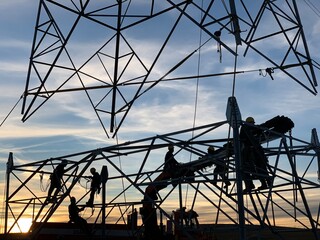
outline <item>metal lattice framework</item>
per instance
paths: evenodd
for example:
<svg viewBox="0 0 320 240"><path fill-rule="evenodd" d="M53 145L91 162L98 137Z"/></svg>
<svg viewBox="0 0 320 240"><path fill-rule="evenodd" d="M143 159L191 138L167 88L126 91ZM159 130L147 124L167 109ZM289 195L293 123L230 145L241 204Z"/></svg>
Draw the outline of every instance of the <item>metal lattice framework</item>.
<svg viewBox="0 0 320 240"><path fill-rule="evenodd" d="M137 99L161 82L209 78L213 79L225 75L239 75L254 71L269 75L273 80L277 76L290 78L311 93L316 94L317 81L302 26L296 1L225 1L221 0L201 1L134 1L40 0L25 91L23 97L22 120L26 121L50 99L57 94L84 93L106 134L115 136ZM161 171L165 149L170 144L177 146L176 158L192 167L193 161L203 156L209 144L219 148L232 140L234 144L234 154L228 158L228 176L233 185L225 189L222 182L215 186L211 184L213 174L211 170L197 169L193 178L183 177L169 180L169 185L158 194L158 200L153 203L159 214L167 218L190 239L195 239L170 216L173 209L187 207L198 211L201 220L208 219L208 223L232 223L237 228L241 239L260 232L250 232L246 225L259 225L281 239L285 234L278 230L277 225L282 217L289 219L301 230L311 230L313 239L319 239L317 231L319 224L319 200L313 196L320 186L314 169L319 169L319 141L315 129L312 133L312 141L308 142L286 135L271 133L276 137L264 143L263 148L269 162L272 184L269 189L243 195L242 189L239 127L243 124L239 110L229 102L227 120L225 121L94 150L19 165L13 164L13 156L9 156L7 178L6 220L13 219L13 223L6 222L5 233L11 233L21 218L32 213L32 218L37 225L33 226L32 233L35 238L45 223L56 220L57 213L65 213L71 195L77 196L78 202L84 203L87 192L79 186L90 166L108 166L109 176L103 199L95 201L95 207L100 210L92 214L91 221L97 224L126 222L125 215L133 208L140 207L145 194L145 188L151 184L164 184L153 181ZM63 192L59 193L56 203L44 204L46 194L37 189L40 173L43 179L48 179L52 171L63 160L68 160L67 171L64 176ZM227 73L221 68L211 67L223 62L223 67L237 58L238 68ZM242 68L248 56L257 58L254 69ZM129 232L133 236L140 236L143 226ZM199 65L199 53L203 61L211 62L210 67ZM155 43L152 49L145 49L148 42ZM13 180L20 183L13 187ZM272 45L271 42L277 42L279 46ZM199 30L202 37L199 42Z"/></svg>
<svg viewBox="0 0 320 240"><path fill-rule="evenodd" d="M91 217L91 221L97 224L111 223L115 224L126 223L126 216L132 209L141 207L146 187L152 184L164 184L153 181L162 170L164 153L168 144L174 144L177 149L174 156L196 172L194 177L181 177L168 181L169 185L158 194L159 199L153 202L158 212L174 223L177 228L182 227L172 218L171 211L177 208L186 207L198 212L201 220L209 219L207 223L216 224L231 223L245 236L258 236L263 233L259 231L250 231L247 225L256 225L270 232L275 237L283 238L286 233L279 230L278 225L281 218L285 216L287 226L290 221L297 227L294 232L311 230L313 239L318 239L319 215L317 192L319 188L318 178L315 169L319 167L319 160L320 147L316 130L312 130L312 141L308 142L294 138L290 135L278 134L267 129L263 129L266 136L273 136L264 140L263 147L265 153L268 158L272 182L271 187L265 190L256 191L243 195L241 177L238 173L239 169L237 165L239 161L236 144L234 146L234 153L225 159L228 163L228 177L232 184L226 189L222 182L212 186L213 173L210 168L212 163L197 170L195 162L198 158L204 155L208 146L214 146L219 149L227 143L238 138L238 128L234 128L238 124L245 124L239 120L235 121L235 115L231 114L230 123L233 128L233 138L220 134L230 128L228 121L220 122L195 128L189 129L84 152L14 166L12 154L9 158L8 171L8 179L20 182L20 186L8 188L7 205L7 217L15 220L7 230L9 233L19 222L19 218L32 215L33 221L39 223L32 230L34 237L41 229L41 225L55 218L55 214L62 212L67 222L66 207L69 203L69 196L77 196L78 204L82 204L87 198L87 192L79 186L90 166L106 166L109 170L109 176L104 197L96 199L95 206L97 210ZM59 193L57 201L48 205L44 204L46 193L40 193L38 174L42 175L41 179L47 179L53 170L63 159L68 161L63 183L63 191ZM143 231L143 225L131 231L131 236L140 236ZM182 228L190 239L195 239ZM211 232L219 231L214 229L217 225L213 225ZM241 198L244 204L238 204Z"/></svg>
<svg viewBox="0 0 320 240"><path fill-rule="evenodd" d="M188 0L170 1L151 1L144 3L137 1L113 1L109 2L82 0L73 1L55 0L40 0L33 44L25 90L23 97L22 120L25 121L57 93L83 92L107 135L111 133L115 135L127 116L135 101L162 81L184 80L220 77L224 75L239 74L255 71L268 75L273 79L273 73L293 80L315 95L317 83L312 59L310 57L297 6L296 1L240 1L230 0L192 1ZM257 60L253 69L244 68L229 72L213 67L222 62L224 68L238 56L239 65L246 60L246 56L255 56ZM213 62L209 66L197 68L198 55L201 51L202 62ZM149 48L148 43L154 43L154 47ZM202 39L199 43L199 31ZM106 125L110 126L108 131Z"/></svg>

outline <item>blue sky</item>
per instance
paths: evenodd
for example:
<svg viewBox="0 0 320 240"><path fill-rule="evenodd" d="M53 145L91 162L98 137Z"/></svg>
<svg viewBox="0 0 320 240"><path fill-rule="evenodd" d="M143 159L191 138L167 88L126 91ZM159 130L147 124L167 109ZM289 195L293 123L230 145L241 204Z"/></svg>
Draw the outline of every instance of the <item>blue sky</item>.
<svg viewBox="0 0 320 240"><path fill-rule="evenodd" d="M4 173L8 152L13 152L16 160L32 161L93 149L120 142L124 142L192 127L195 113L196 89L196 80L162 82L137 100L120 129L116 140L107 138L83 93L56 95L50 100L28 120L22 124L21 101L0 128L0 173ZM235 93L243 118L252 115L259 124L277 115L285 115L291 118L295 124L293 135L309 142L312 127L319 129L320 110L319 96L315 96L277 70L274 75L275 80L259 75L258 69L264 69L270 65L250 50L246 58L239 54L238 61L238 71L256 70L237 75ZM0 6L0 99L0 121L4 119L19 99L24 90L38 5L38 1L20 0L2 0ZM232 74L227 76L201 79L199 83L196 119L196 126L225 120L225 115L227 100L232 93ZM178 28L174 40L164 52L152 76L157 77L162 75L184 56L186 52L194 50L199 42L200 34L196 28L188 28L188 21L184 21L185 26ZM147 25L141 29L127 33L128 38L137 49L146 63L150 63L156 52L163 37L162 33L166 32L165 22ZM90 56L92 50L101 45L106 36L89 24L84 33L79 31L73 39L69 50L74 57L76 64L81 64L84 56ZM320 62L320 17L314 13L303 0L298 3L310 52L315 61ZM201 51L201 74L216 72L233 71L234 58L226 49L222 48L222 60L220 64L215 42L211 40ZM275 38L265 43L256 46L277 59L285 43ZM195 56L171 76L185 76L197 74L198 56ZM103 74L101 70L89 68L87 69L98 75ZM261 31L268 31L274 25L266 24ZM318 0L309 0L316 6L320 8ZM243 54L244 48L239 46L239 52ZM226 34L222 36L231 41L231 38ZM319 79L319 69L315 72ZM202 41L206 40L205 34ZM159 29L153 29L154 25Z"/></svg>

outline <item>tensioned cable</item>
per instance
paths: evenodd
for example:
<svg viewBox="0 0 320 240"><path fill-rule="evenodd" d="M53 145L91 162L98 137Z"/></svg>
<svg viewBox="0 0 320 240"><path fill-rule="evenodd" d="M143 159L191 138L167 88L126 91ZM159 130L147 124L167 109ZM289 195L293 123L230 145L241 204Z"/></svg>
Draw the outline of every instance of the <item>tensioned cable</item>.
<svg viewBox="0 0 320 240"><path fill-rule="evenodd" d="M20 101L23 97L23 95L21 95L19 99L13 107L9 112L1 123L0 126L1 127L8 118L13 111L16 107Z"/></svg>
<svg viewBox="0 0 320 240"><path fill-rule="evenodd" d="M198 98L199 92L199 78L198 76L196 79L195 102L194 103L194 110L193 123L192 127L195 128L197 115ZM199 38L199 42L198 49L199 47L198 56L197 75L199 76L200 74L201 56L202 35L202 30L200 27ZM188 195L188 185L187 185L185 201L185 206L187 205ZM192 152L190 152L190 156L189 161L190 163L192 159ZM200 19L202 19L203 15L202 10L200 13ZM203 0L202 0L201 5L201 10L203 7ZM194 136L194 131L192 131L192 139Z"/></svg>
<svg viewBox="0 0 320 240"><path fill-rule="evenodd" d="M234 63L234 71L232 83L232 97L234 97L235 93L236 82L236 78L237 62L238 50L238 46L236 43L236 51ZM222 192L221 190L220 195L218 206L219 206L217 213L216 222L218 221L218 216L220 212L221 200ZM229 125L228 134L228 139L230 139L231 131L231 125Z"/></svg>
<svg viewBox="0 0 320 240"><path fill-rule="evenodd" d="M122 183L122 187L124 198L125 203L127 202L126 197L124 182L124 180L125 179L121 178ZM121 172L122 170L122 166L121 157L120 155L118 157L119 161L119 165ZM118 146L119 142L118 135L117 132L115 136L116 138L116 143ZM117 129L117 124L115 121L115 126Z"/></svg>

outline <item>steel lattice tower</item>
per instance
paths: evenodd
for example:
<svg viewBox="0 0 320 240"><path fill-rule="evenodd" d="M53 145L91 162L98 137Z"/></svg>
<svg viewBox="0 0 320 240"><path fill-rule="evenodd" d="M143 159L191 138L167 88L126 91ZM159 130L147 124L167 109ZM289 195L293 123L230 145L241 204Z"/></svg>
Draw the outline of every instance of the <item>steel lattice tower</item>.
<svg viewBox="0 0 320 240"><path fill-rule="evenodd" d="M248 55L260 58L254 70L273 78L276 73L291 79L311 93L316 94L317 81L300 18L296 1L224 1L220 0L202 1L149 1L145 4L138 1L64 1L40 0L23 102L23 122L28 119L54 96L61 94L84 94L107 135L116 135L136 101L159 84L168 81L186 81L194 79L212 79L222 76L238 76L252 71L252 69L238 69L228 72L213 68L204 68L197 72L198 53L202 52L205 60L218 53L217 62L226 62L237 57L239 67ZM319 208L315 209L308 199L319 187L314 171L315 167L319 168L319 142L315 128L311 133L312 141L308 142L264 129L268 133L272 133L274 138L267 140L263 143L264 152L268 157L272 182L270 189L243 195L242 190L239 139L239 127L244 123L233 95L227 103L227 120L193 128L85 152L56 157L21 165L14 165L12 155L9 156L7 176L8 182L15 178L21 185L7 191L7 216L16 219L11 227L5 227L9 233L18 220L32 208L33 221L40 223L33 230L34 237L41 229L42 225L51 220L56 211L63 209L70 193L81 192L76 186L92 163L101 163L110 170L104 200L95 206L100 210L94 215L95 223L118 222L123 220L130 209L140 206L147 186L154 184L154 180L161 171L162 163L156 162L169 144L177 146L177 158L182 159L190 155L194 161L205 154L206 147L213 144L217 149L234 140L233 154L228 157L228 175L232 185L225 189L222 182L215 186L211 184L212 172L203 171L205 167L210 167L212 163L197 168L185 162L185 167L193 167L195 176L191 178L185 177L170 180L170 185L158 194L158 200L153 203L159 214L174 222L170 200L177 199L180 209L187 205L192 209L201 208L201 203L206 202L209 206L211 219L218 224L232 222L239 231L240 240L251 234L246 225L258 225L281 239L282 233L277 227L279 216L285 215L297 223L301 228L311 230L313 239L319 239L317 231L319 224ZM47 177L61 160L68 160L67 172L64 179L63 190L55 204L43 205L45 197L33 190L39 173ZM157 39L158 46L157 51L146 51L134 33L147 40ZM277 49L271 44L275 39L285 43ZM220 136L220 128L230 130L232 134ZM194 238L178 224L174 225L190 238ZM79 53L76 43L80 37L83 52ZM140 236L142 229L132 230L132 236ZM120 216L116 220L109 217L114 211ZM172 56L173 49L183 54ZM21 211L17 215L15 210L19 205ZM117 163L118 158L122 159L122 167ZM203 36L199 44L199 30ZM132 161L139 167L132 168ZM189 138L191 131L195 136Z"/></svg>

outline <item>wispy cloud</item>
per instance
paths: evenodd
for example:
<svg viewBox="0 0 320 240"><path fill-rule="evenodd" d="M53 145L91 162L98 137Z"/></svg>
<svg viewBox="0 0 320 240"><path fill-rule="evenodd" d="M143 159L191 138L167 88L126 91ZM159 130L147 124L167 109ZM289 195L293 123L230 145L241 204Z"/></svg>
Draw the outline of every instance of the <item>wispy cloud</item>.
<svg viewBox="0 0 320 240"><path fill-rule="evenodd" d="M259 69L270 67L270 63L250 50L245 59L242 54L246 46L239 46L239 55L237 59L237 70L244 70L243 74L187 80L171 81L163 81L140 97L134 104L122 126L116 139L107 139L87 97L84 92L58 93L51 98L29 119L24 123L21 122L20 103L0 129L0 159L1 173L5 172L5 164L9 152L14 152L16 163L23 163L78 152L166 133L201 125L225 120L228 97L232 94L232 89L235 82L235 93L243 119L247 116L253 116L259 124L277 115L286 115L295 121L294 135L309 141L311 128L319 128L320 111L318 96L314 96L276 69L274 75L275 80L271 80L270 76L259 75ZM0 115L3 119L23 93L31 47L36 8L36 1L18 0L4 0L0 5L2 12L0 20L5 19L1 24L6 34L0 35L0 79L1 111ZM235 57L222 47L222 62L220 63L216 42L211 39L200 52L200 59L197 52L167 77L184 76L213 73L230 72L234 70ZM182 28L180 33L173 36L154 66L148 80L156 80L163 76L176 65L189 53L196 50L200 43L200 34L198 30ZM151 67L168 32L167 25L162 22L156 30L147 24L136 32L125 31L125 37L139 56L147 68ZM67 47L77 69L115 32L102 31L97 38L92 34L98 30L93 28L78 32ZM319 38L320 20L311 16L309 11L301 14L306 21L305 30L312 55L319 60ZM100 62L96 59L81 70L107 82L111 80ZM268 54L280 52L287 43L276 35L271 43L262 42L254 45ZM201 223L213 220L214 214L213 207L202 199L197 202L196 211L202 212ZM66 73L60 69L55 69L48 85L52 89L65 80L70 72ZM152 157L145 168L152 170L162 164L165 151L151 152ZM127 160L123 160L123 169L129 172L137 172L142 158L135 156ZM128 78L142 74L143 68L136 61L126 72ZM227 136L229 128L225 126L215 132L214 137ZM229 33L223 33L222 40L232 47L233 39ZM260 26L259 34L273 30L274 24ZM313 210L317 211L317 202L311 192L308 196ZM68 87L77 87L82 86L76 77L68 83ZM177 207L177 203L174 199L165 206L170 211ZM60 58L59 63L64 66L69 66L68 58ZM87 77L85 81L87 85L101 84ZM309 178L316 179L314 164L312 171L307 173ZM114 194L121 184L120 181L110 187ZM28 37L22 34L17 37L17 27L28 33ZM177 155L179 161L187 161L186 155ZM100 92L92 95L95 100L104 94ZM76 190L83 194L84 190L77 186ZM142 195L138 194L133 197L136 201ZM111 55L111 50L100 51ZM280 214L278 219L283 220L285 216ZM122 53L128 51L127 48L121 48ZM130 88L123 87L125 94ZM111 59L109 69L113 67ZM66 202L62 210L66 210ZM207 35L201 41L207 40ZM107 113L105 119L110 119ZM315 72L319 77L319 70ZM120 67L125 65L125 60ZM172 197L177 199L177 194ZM277 59L281 59L277 53ZM288 167L287 163L282 167Z"/></svg>

